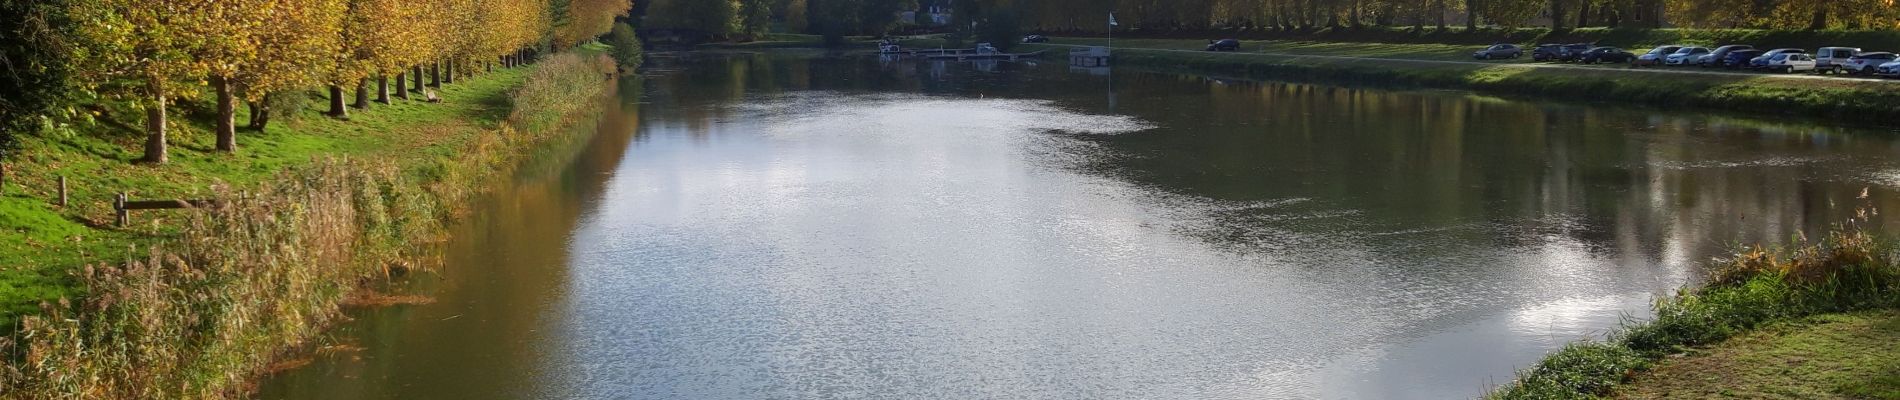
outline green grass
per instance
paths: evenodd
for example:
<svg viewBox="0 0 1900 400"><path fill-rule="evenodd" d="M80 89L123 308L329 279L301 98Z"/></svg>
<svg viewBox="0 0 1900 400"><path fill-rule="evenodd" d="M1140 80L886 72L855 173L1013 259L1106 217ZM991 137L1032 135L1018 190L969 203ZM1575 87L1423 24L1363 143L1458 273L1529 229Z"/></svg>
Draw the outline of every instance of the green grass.
<svg viewBox="0 0 1900 400"><path fill-rule="evenodd" d="M1900 399L1900 310L1877 311L1821 315L1778 324L1736 337L1717 346L1695 350L1683 357L1664 360L1617 391L1617 397L1634 399L1689 398Z"/></svg>
<svg viewBox="0 0 1900 400"><path fill-rule="evenodd" d="M476 131L495 128L509 111L508 93L525 77L525 68L505 69L444 85L440 90L441 103L394 99L391 105L373 104L368 110L353 110L349 122L318 115L324 100L314 99L293 118L277 117L263 133L240 129L237 154L213 153L209 99L197 97L172 108L171 163L160 166L134 163L141 151L142 134L119 126L143 126L138 116L119 116L117 123L85 127L76 133L27 137L8 177L5 196L0 197L0 225L11 231L0 237L0 324L11 327L21 313L37 312L39 303L79 294L68 272L87 263L116 263L143 252L142 248L174 234L184 211L135 211L130 227L113 227L112 196L125 191L134 199L190 198L209 194L213 185L222 184L244 189L283 170L307 165L319 157L418 159L455 158ZM54 204L58 176L68 177L71 203L64 208ZM246 110L240 107L238 121L247 120Z"/></svg>

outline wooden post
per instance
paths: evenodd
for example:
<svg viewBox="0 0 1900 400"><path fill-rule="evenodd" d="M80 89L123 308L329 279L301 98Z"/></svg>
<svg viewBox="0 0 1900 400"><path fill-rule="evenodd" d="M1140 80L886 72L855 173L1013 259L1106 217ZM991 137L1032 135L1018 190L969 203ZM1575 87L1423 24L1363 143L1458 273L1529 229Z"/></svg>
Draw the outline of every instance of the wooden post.
<svg viewBox="0 0 1900 400"><path fill-rule="evenodd" d="M118 226L123 227L128 224L129 214L125 207L127 196L123 191L115 197L114 207L116 215L116 222Z"/></svg>
<svg viewBox="0 0 1900 400"><path fill-rule="evenodd" d="M68 204L68 184L66 176L60 176L58 179L58 205L65 208Z"/></svg>

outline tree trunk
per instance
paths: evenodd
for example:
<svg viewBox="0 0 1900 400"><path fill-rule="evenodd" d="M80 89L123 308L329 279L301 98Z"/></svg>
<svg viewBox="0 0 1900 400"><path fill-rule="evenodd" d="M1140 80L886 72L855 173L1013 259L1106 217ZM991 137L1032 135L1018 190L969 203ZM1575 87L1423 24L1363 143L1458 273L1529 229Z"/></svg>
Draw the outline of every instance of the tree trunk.
<svg viewBox="0 0 1900 400"><path fill-rule="evenodd" d="M1446 0L1434 0L1434 5L1433 9L1436 19L1436 26L1439 31L1444 31L1447 27L1447 4Z"/></svg>
<svg viewBox="0 0 1900 400"><path fill-rule="evenodd" d="M407 89L407 76L402 72L398 72L394 78L395 86L394 91L395 97L406 100L410 98Z"/></svg>
<svg viewBox="0 0 1900 400"><path fill-rule="evenodd" d="M1580 0L1581 6L1577 20L1576 28L1584 28L1589 26L1591 7L1590 0Z"/></svg>
<svg viewBox="0 0 1900 400"><path fill-rule="evenodd" d="M348 113L345 98L345 91L340 85L332 84L328 86L330 105L329 115L341 119L348 119Z"/></svg>
<svg viewBox="0 0 1900 400"><path fill-rule="evenodd" d="M390 96L389 79L387 75L378 75L377 80L376 98L375 101L380 103L387 104L391 103Z"/></svg>
<svg viewBox="0 0 1900 400"><path fill-rule="evenodd" d="M1339 20L1338 5L1338 1L1328 1L1325 10L1327 17L1327 27L1332 28L1339 28L1341 25Z"/></svg>
<svg viewBox="0 0 1900 400"><path fill-rule="evenodd" d="M267 127L272 111L272 104L278 95L276 94L266 93L260 101L252 103L251 123L250 128L258 131L262 131Z"/></svg>
<svg viewBox="0 0 1900 400"><path fill-rule="evenodd" d="M368 78L359 78L355 90L355 100L351 106L360 109L365 109L369 107L370 96L369 98Z"/></svg>
<svg viewBox="0 0 1900 400"><path fill-rule="evenodd" d="M441 83L441 64L438 62L433 62L430 64L429 75L430 82L428 87L440 87Z"/></svg>
<svg viewBox="0 0 1900 400"><path fill-rule="evenodd" d="M1638 0L1635 5L1637 9L1632 13L1625 13L1625 21L1629 22L1638 27L1647 28L1662 28L1665 24L1663 16L1663 4L1661 0Z"/></svg>
<svg viewBox="0 0 1900 400"><path fill-rule="evenodd" d="M1481 0L1465 0L1465 5L1467 10L1466 21L1466 32L1476 31L1479 24L1480 10L1482 6Z"/></svg>
<svg viewBox="0 0 1900 400"><path fill-rule="evenodd" d="M424 78L423 69L421 65L412 66L412 74L413 80L411 90L417 93L422 93L424 84Z"/></svg>
<svg viewBox="0 0 1900 400"><path fill-rule="evenodd" d="M456 73L453 60L445 60L443 63L445 72L443 82L449 84L453 84L455 79Z"/></svg>
<svg viewBox="0 0 1900 400"><path fill-rule="evenodd" d="M1412 13L1414 16L1414 31L1422 31L1425 29L1426 19L1427 0L1419 0L1419 8L1416 12Z"/></svg>
<svg viewBox="0 0 1900 400"><path fill-rule="evenodd" d="M1565 14L1567 5L1565 0L1551 0L1550 5L1551 5L1550 12L1552 21L1551 26L1553 31L1561 31L1566 29L1567 18Z"/></svg>
<svg viewBox="0 0 1900 400"><path fill-rule="evenodd" d="M148 92L154 101L153 105L147 107L147 130L148 136L142 161L157 164L163 164L168 162L168 156L166 132L167 128L167 97L158 78L148 78L147 87Z"/></svg>
<svg viewBox="0 0 1900 400"><path fill-rule="evenodd" d="M1816 4L1817 8L1812 15L1808 29L1813 30L1820 30L1828 28L1828 14L1824 4Z"/></svg>
<svg viewBox="0 0 1900 400"><path fill-rule="evenodd" d="M1363 6L1363 0L1353 0L1352 8L1350 11L1351 26L1355 28L1360 28L1364 26L1362 10Z"/></svg>
<svg viewBox="0 0 1900 400"><path fill-rule="evenodd" d="M222 76L212 76L211 83L215 88L217 99L217 112L215 132L216 140L215 149L220 152L233 153L236 149L235 136L236 132L235 119L235 95L230 79Z"/></svg>
<svg viewBox="0 0 1900 400"><path fill-rule="evenodd" d="M261 110L259 103L255 101L247 102L249 113L249 118L247 128L254 129L258 128L258 123Z"/></svg>

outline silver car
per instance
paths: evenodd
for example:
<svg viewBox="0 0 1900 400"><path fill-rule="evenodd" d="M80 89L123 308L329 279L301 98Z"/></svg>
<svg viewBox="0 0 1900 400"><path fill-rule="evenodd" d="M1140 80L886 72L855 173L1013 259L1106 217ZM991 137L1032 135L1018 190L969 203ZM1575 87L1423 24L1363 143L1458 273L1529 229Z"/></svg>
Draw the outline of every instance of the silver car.
<svg viewBox="0 0 1900 400"><path fill-rule="evenodd" d="M1702 47L1684 47L1679 49L1675 52L1667 56L1664 60L1664 65L1688 65L1699 59L1701 56L1709 54L1712 50Z"/></svg>
<svg viewBox="0 0 1900 400"><path fill-rule="evenodd" d="M1853 57L1841 66L1843 70L1851 74L1866 74L1871 75L1877 73L1879 66L1900 59L1900 55L1888 52L1867 52Z"/></svg>
<svg viewBox="0 0 1900 400"><path fill-rule="evenodd" d="M1632 64L1633 66L1661 65L1667 57L1685 46L1666 45L1658 47L1639 56Z"/></svg>

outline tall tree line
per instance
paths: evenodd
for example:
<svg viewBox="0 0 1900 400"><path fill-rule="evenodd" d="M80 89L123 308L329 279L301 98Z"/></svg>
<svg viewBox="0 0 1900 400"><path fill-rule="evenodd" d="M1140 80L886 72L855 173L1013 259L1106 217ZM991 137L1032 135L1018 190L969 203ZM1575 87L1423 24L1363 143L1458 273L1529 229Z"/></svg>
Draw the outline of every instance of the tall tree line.
<svg viewBox="0 0 1900 400"><path fill-rule="evenodd" d="M632 6L627 0L3 0L9 18L3 29L0 85L7 100L0 100L0 151L14 134L66 123L82 123L109 110L142 110L145 141L142 162L168 162L169 111L177 101L215 94L217 151L237 152L237 106L250 106L250 128L262 129L268 124L273 98L317 88L328 92L330 115L346 119L351 109L364 109L437 86L500 66L519 65L539 49L568 47L607 33ZM29 16L24 22L10 19L16 15Z"/></svg>

